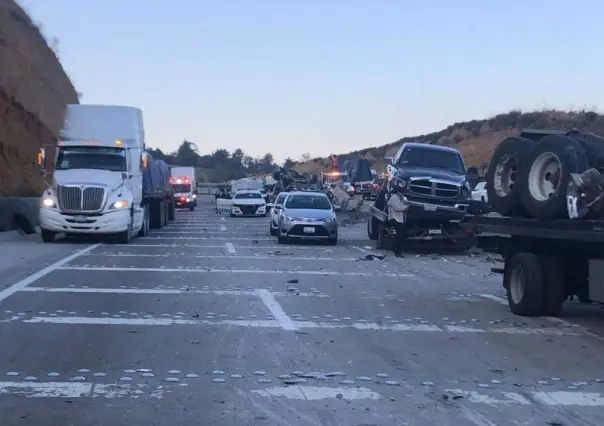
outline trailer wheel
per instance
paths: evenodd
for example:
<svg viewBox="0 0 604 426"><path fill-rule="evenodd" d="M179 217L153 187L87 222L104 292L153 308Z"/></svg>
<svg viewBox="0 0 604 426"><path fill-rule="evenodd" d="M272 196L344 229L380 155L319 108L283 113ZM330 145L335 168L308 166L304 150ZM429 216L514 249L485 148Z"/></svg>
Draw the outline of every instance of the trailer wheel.
<svg viewBox="0 0 604 426"><path fill-rule="evenodd" d="M535 145L533 141L525 138L517 137L510 137L503 140L495 150L490 161L486 177L487 198L491 204L492 210L504 216L517 215L522 215L524 211L520 198L517 182L518 182L518 173L522 168L529 154Z"/></svg>
<svg viewBox="0 0 604 426"><path fill-rule="evenodd" d="M176 201L172 200L169 205L169 213L168 217L169 221L174 221L175 219L175 202Z"/></svg>
<svg viewBox="0 0 604 426"><path fill-rule="evenodd" d="M504 287L506 288L509 307L514 314L522 316L537 316L541 313L544 286L543 267L540 259L537 255L530 253L517 253L506 264L504 275Z"/></svg>
<svg viewBox="0 0 604 426"><path fill-rule="evenodd" d="M368 238L372 241L374 241L378 239L378 232L379 222L376 218L372 217L368 218L367 227Z"/></svg>
<svg viewBox="0 0 604 426"><path fill-rule="evenodd" d="M378 226L377 235L377 241L376 248L379 249L386 249L386 236L385 234L386 232L384 224L385 223L379 222Z"/></svg>
<svg viewBox="0 0 604 426"><path fill-rule="evenodd" d="M570 173L583 173L588 167L587 157L585 151L580 143L569 137L561 135L550 135L543 138L528 157L526 164L520 175L521 189L520 193L524 207L531 216L538 219L563 218L568 218L566 192L570 179Z"/></svg>
<svg viewBox="0 0 604 426"><path fill-rule="evenodd" d="M565 298L565 285L564 269L561 265L560 259L556 259L546 256L541 256L541 260L543 271L544 280L543 297L542 302L541 315L546 316L558 316L562 310L563 305Z"/></svg>

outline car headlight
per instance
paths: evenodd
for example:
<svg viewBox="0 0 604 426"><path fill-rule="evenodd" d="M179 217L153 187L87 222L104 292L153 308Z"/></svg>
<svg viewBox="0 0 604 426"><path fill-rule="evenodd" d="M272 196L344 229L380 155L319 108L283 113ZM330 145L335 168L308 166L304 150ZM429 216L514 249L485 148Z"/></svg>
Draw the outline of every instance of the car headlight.
<svg viewBox="0 0 604 426"><path fill-rule="evenodd" d="M332 217L326 217L328 218L324 218L323 221L326 223L330 223L334 221L336 219Z"/></svg>
<svg viewBox="0 0 604 426"><path fill-rule="evenodd" d="M127 207L128 206L128 202L125 200L118 200L110 205L109 209L113 210L118 209L122 209Z"/></svg>
<svg viewBox="0 0 604 426"><path fill-rule="evenodd" d="M42 198L40 203L43 207L52 208L56 207L56 203L55 203L54 199L53 199L49 197L44 197L46 198Z"/></svg>
<svg viewBox="0 0 604 426"><path fill-rule="evenodd" d="M471 196L471 188L466 183L461 189L461 193L462 197L466 198L470 198Z"/></svg>
<svg viewBox="0 0 604 426"><path fill-rule="evenodd" d="M291 222L295 219L293 217L285 215L282 216L282 217L285 222Z"/></svg>

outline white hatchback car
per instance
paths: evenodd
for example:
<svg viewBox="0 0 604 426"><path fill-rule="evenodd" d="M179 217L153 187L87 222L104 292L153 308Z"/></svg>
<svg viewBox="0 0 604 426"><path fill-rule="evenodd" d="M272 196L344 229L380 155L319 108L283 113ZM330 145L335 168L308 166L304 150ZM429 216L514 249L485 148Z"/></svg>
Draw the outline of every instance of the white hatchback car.
<svg viewBox="0 0 604 426"><path fill-rule="evenodd" d="M232 200L231 217L240 216L266 216L267 214L266 208L267 208L265 200L260 191L256 190L238 190Z"/></svg>
<svg viewBox="0 0 604 426"><path fill-rule="evenodd" d="M288 192L281 192L277 197L274 204L268 204L266 208L270 208L270 221L269 230L271 236L277 236L278 230L279 217L283 209L283 205L288 194Z"/></svg>

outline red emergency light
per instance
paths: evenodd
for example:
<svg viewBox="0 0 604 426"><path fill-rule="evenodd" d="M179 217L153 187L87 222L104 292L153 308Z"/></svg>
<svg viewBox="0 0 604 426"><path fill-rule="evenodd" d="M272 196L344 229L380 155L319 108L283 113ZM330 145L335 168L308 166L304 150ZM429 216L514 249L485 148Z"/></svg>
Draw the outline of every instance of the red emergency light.
<svg viewBox="0 0 604 426"><path fill-rule="evenodd" d="M172 184L189 184L190 182L190 181L189 177L183 176L185 177L170 177L169 181L171 185Z"/></svg>
<svg viewBox="0 0 604 426"><path fill-rule="evenodd" d="M180 200L181 202L185 202L186 201L186 197L182 196L181 195Z"/></svg>

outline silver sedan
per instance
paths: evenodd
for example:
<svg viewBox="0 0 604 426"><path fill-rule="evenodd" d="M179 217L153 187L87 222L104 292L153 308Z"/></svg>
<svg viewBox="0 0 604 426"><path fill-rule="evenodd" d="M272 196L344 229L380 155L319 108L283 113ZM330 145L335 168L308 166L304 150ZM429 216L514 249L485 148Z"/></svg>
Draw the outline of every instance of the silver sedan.
<svg viewBox="0 0 604 426"><path fill-rule="evenodd" d="M279 217L278 230L278 242L281 244L286 243L289 239L310 240L324 240L332 245L336 245L338 240L338 226L334 209L326 195L321 193L303 192L290 192L283 206L283 211Z"/></svg>

